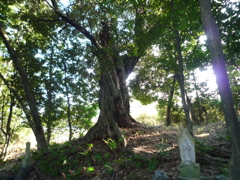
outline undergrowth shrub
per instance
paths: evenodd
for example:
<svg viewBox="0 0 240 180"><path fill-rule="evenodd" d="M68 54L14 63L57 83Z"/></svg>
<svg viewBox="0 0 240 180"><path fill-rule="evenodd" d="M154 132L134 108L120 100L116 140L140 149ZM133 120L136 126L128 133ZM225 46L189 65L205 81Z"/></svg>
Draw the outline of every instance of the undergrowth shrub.
<svg viewBox="0 0 240 180"><path fill-rule="evenodd" d="M54 177L59 176L63 176L68 179L72 179L73 177L75 178L83 174L89 173L94 171L94 167L92 167L92 157L91 153L93 146L92 144L87 144L86 148L79 146L75 145L69 142L67 142L62 145L56 144L51 145L49 148L49 152L45 155L41 153L34 153L33 156L37 161L37 165L40 170L45 173ZM80 164L79 159L83 159L82 160Z"/></svg>
<svg viewBox="0 0 240 180"><path fill-rule="evenodd" d="M148 126L159 126L161 123L157 115L149 115L145 113L143 113L141 114L136 117L136 121L141 122L139 123L146 124Z"/></svg>

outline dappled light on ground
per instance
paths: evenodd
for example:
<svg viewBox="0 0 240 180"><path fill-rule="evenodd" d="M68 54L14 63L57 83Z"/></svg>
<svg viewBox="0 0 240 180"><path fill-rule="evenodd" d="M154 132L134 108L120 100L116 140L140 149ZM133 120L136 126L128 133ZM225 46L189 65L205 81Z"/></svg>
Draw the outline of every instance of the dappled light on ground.
<svg viewBox="0 0 240 180"><path fill-rule="evenodd" d="M128 179L151 180L154 170L164 170L171 179L176 178L179 174L179 166L181 162L177 140L177 136L178 128L162 126L152 127L139 126L134 128L126 129L121 129L127 142L127 146L124 150L114 141L108 140L104 142L103 140L96 140L81 146L81 140L76 140L60 145L55 145L50 152L44 155L33 156L37 158L34 170L30 174L27 180L63 180L63 175L71 179L76 179L87 180L95 178L97 180L107 180L111 179L118 180ZM200 164L202 176L212 177L219 174L224 174L226 171L226 165L230 157L230 144L226 132L226 126L222 121L205 126L195 128L196 146L196 161ZM0 164L0 174L15 174L21 164L21 159L17 158L5 163Z"/></svg>
<svg viewBox="0 0 240 180"><path fill-rule="evenodd" d="M195 135L195 137L205 137L211 135L208 133L201 133L203 134Z"/></svg>

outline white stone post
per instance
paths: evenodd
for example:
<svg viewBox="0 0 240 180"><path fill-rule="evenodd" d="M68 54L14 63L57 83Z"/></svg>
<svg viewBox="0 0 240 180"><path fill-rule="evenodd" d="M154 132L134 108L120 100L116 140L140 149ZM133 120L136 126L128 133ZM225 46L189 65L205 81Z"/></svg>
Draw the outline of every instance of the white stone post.
<svg viewBox="0 0 240 180"><path fill-rule="evenodd" d="M180 175L178 178L178 179L183 180L198 180L201 178L200 171L200 167L198 163L196 163L195 147L195 143L194 139L184 128L180 129L180 133L178 139L179 148L180 152L181 160L182 162L179 167L180 171Z"/></svg>
<svg viewBox="0 0 240 180"><path fill-rule="evenodd" d="M32 166L34 162L34 161L31 156L30 146L30 142L27 142L26 145L25 156L23 160L22 161L22 167L24 168L30 166Z"/></svg>

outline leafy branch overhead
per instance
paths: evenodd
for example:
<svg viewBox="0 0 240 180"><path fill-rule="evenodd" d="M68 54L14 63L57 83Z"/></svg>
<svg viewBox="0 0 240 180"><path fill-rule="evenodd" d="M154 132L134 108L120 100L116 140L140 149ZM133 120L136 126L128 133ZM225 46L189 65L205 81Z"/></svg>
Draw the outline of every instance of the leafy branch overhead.
<svg viewBox="0 0 240 180"><path fill-rule="evenodd" d="M127 54L122 55L122 60L125 65L126 78L131 72L138 61L140 57L144 56L146 50L156 39L156 38L161 35L157 32L161 31L160 19L155 24L155 22L147 28L145 28L145 12L140 5L136 5L130 13L135 13L135 20L130 18L130 21L134 21L134 29L133 40L136 45L137 46L130 49L130 52L127 47ZM68 23L85 36L92 44L96 49L101 49L104 47L98 41L98 37L86 29L91 29L91 27L84 27L78 22L62 12L59 8L56 1L52 0L52 5L50 5L53 9L59 16L62 20ZM121 36L120 32L108 31L113 29L115 24L114 19L111 19L111 21L107 20L106 22L101 21L102 26L102 30L99 36L111 36L111 41L116 41L112 39L116 39L120 34ZM118 54L125 49L122 49L121 44L114 44L113 47L114 47L113 51L117 51ZM116 21L120 21L119 25L121 26L121 20ZM135 53L135 48L137 49L137 53ZM127 24L123 26L133 25ZM115 33L112 36L111 33ZM108 29L106 32L106 27ZM122 9L119 11L123 11Z"/></svg>
<svg viewBox="0 0 240 180"><path fill-rule="evenodd" d="M58 6L55 0L51 0L52 2L53 7L52 5L52 7L56 13L57 14L62 18L62 20L66 21L68 23L74 27L83 34L86 38L90 40L91 42L95 47L96 48L98 48L99 45L97 43L94 37L83 27L78 23L71 19L66 15L62 13L58 7Z"/></svg>

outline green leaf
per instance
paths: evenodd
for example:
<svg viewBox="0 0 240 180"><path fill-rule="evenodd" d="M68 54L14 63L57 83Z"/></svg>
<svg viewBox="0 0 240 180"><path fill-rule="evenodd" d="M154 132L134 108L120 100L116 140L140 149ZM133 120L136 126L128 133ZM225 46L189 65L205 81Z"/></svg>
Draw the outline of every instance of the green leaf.
<svg viewBox="0 0 240 180"><path fill-rule="evenodd" d="M87 170L87 172L93 172L95 170L94 167L88 167Z"/></svg>

